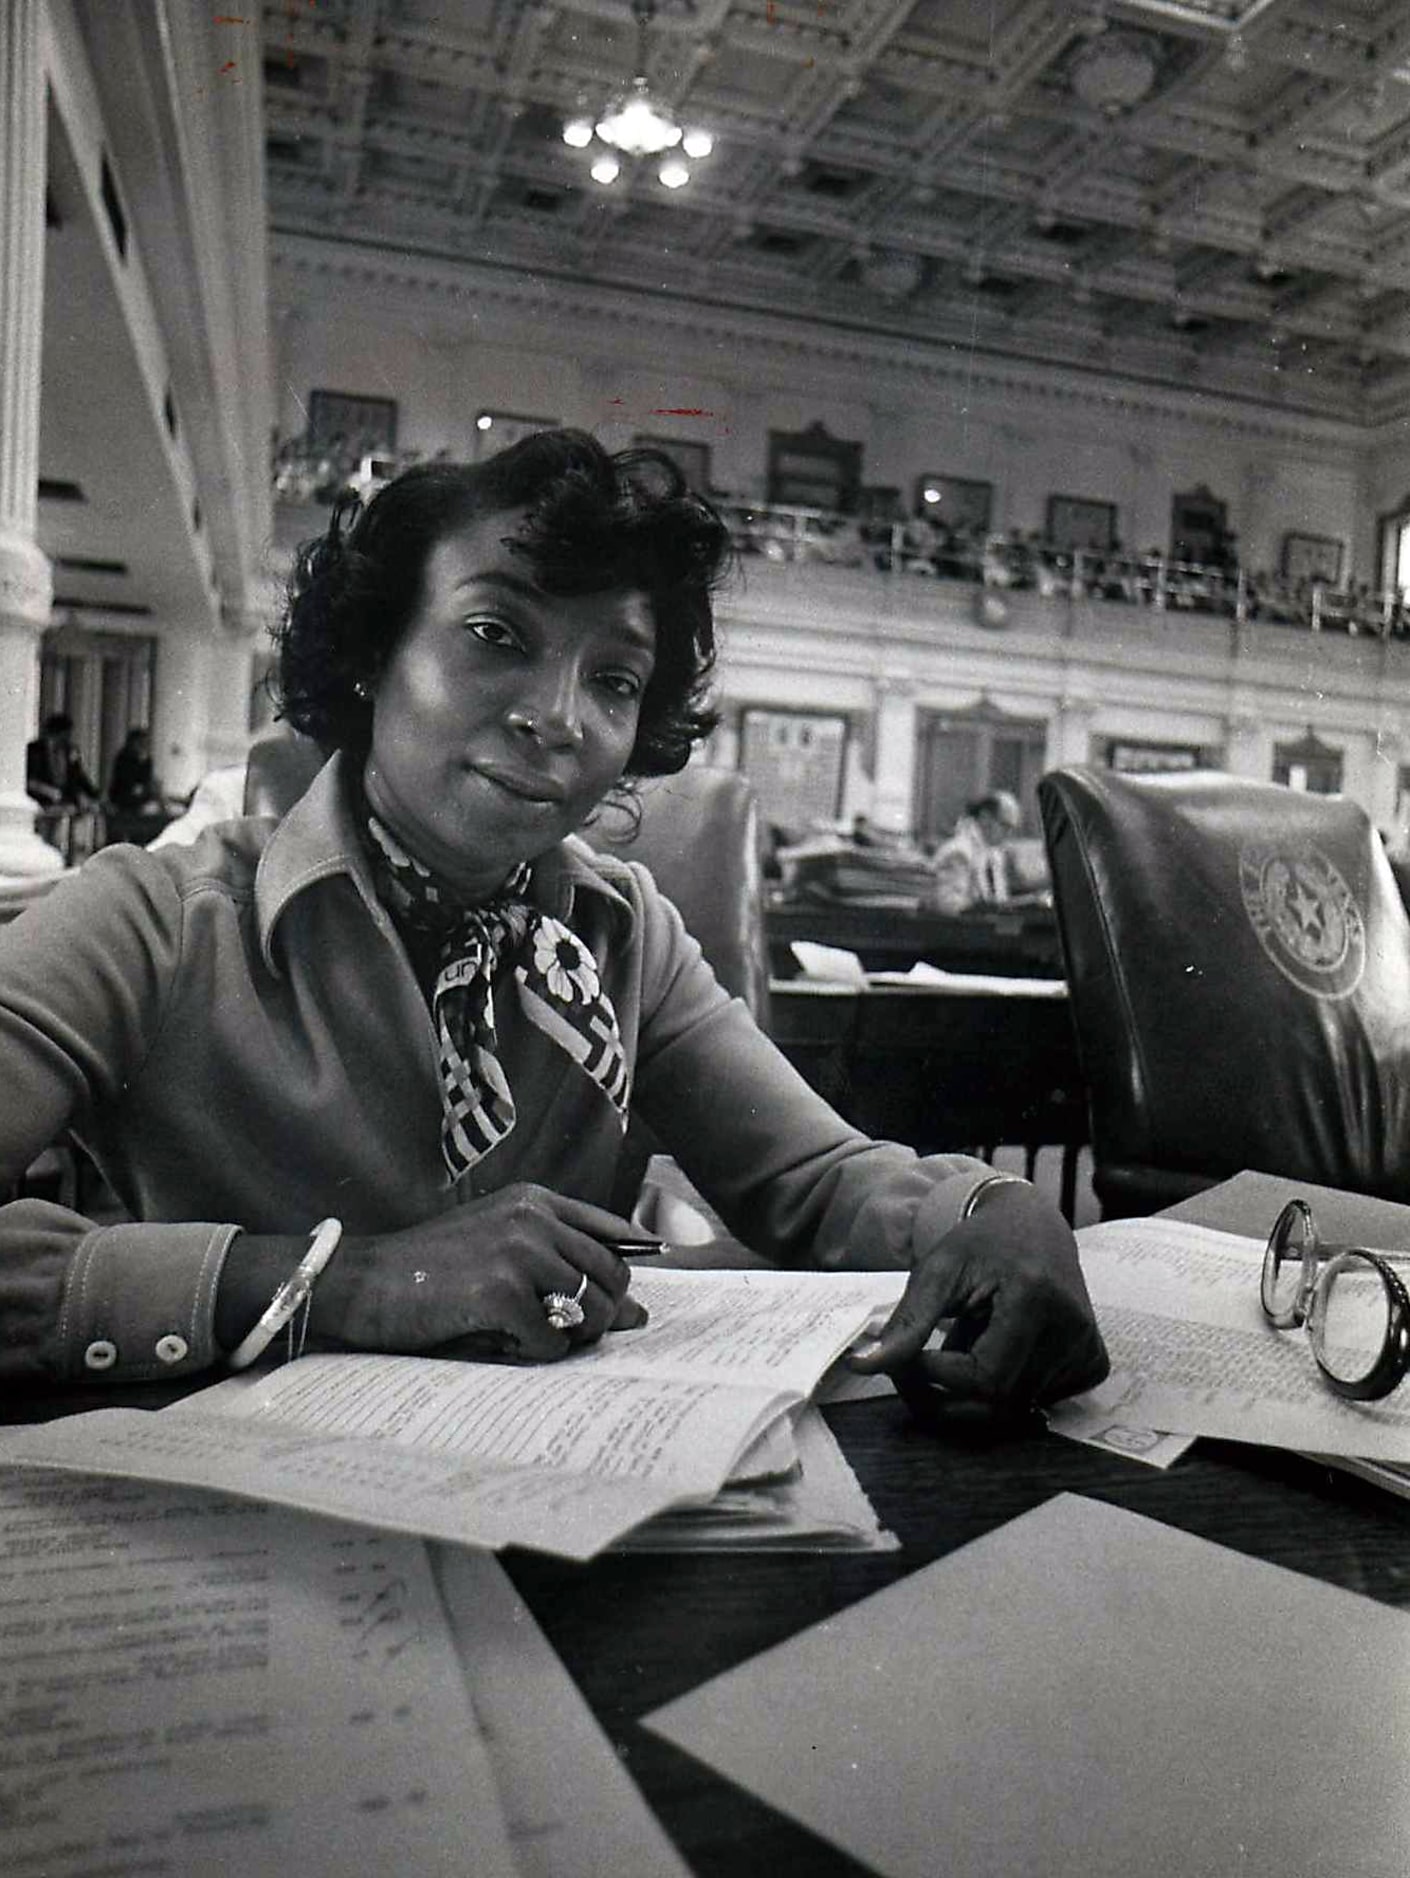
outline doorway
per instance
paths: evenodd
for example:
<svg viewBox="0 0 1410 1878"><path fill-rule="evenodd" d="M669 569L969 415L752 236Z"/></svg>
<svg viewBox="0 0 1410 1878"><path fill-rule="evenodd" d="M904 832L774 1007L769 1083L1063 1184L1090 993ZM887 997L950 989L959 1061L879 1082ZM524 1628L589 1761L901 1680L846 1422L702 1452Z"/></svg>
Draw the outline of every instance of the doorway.
<svg viewBox="0 0 1410 1878"><path fill-rule="evenodd" d="M1023 813L1022 834L1031 835L1038 831L1037 783L1047 765L1047 722L1012 716L986 700L967 711L924 713L920 721L915 812L916 835L923 844L947 838L968 803L993 790L1007 790L1017 798Z"/></svg>

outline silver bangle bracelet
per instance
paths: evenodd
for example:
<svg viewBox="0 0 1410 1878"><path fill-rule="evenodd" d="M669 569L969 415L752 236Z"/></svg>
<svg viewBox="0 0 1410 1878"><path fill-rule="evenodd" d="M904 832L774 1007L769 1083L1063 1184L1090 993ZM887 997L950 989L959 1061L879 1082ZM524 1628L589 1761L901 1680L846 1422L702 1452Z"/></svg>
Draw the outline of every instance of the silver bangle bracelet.
<svg viewBox="0 0 1410 1878"><path fill-rule="evenodd" d="M226 1359L228 1367L234 1370L245 1369L264 1353L274 1338L310 1300L315 1281L327 1266L337 1248L343 1232L342 1221L331 1217L324 1220L314 1229L308 1250L290 1277L281 1284L257 1322ZM291 1347L290 1356L299 1353Z"/></svg>
<svg viewBox="0 0 1410 1878"><path fill-rule="evenodd" d="M1021 1176L1010 1173L999 1172L987 1176L976 1183L965 1199L959 1215L959 1221L968 1220L994 1191L1002 1187L1014 1185L1027 1187L1031 1184Z"/></svg>

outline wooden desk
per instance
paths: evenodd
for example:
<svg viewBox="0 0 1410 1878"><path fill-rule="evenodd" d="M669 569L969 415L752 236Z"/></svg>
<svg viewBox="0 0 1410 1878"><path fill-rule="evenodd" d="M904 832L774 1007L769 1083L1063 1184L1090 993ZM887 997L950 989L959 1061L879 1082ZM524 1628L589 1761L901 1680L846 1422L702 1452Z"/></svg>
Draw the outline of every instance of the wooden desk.
<svg viewBox="0 0 1410 1878"><path fill-rule="evenodd" d="M1064 1491L1085 1494L1409 1610L1410 1504L1360 1482L1280 1451L1202 1441L1167 1473L1069 1442L1032 1423L1002 1433L960 1423L942 1435L919 1430L894 1398L836 1407L827 1415L881 1518L904 1542L901 1552L850 1557L813 1555L617 1555L581 1567L519 1553L505 1556L510 1573L642 1790L699 1878L854 1878L864 1868L642 1729L638 1723L653 1708ZM1270 1193L1257 1184L1244 1196L1225 1186L1180 1207L1182 1215L1263 1234ZM0 1400L0 1420L31 1419L16 1399ZM117 1392L93 1390L69 1409L118 1399Z"/></svg>
<svg viewBox="0 0 1410 1878"><path fill-rule="evenodd" d="M1061 1204L1070 1219L1074 1213L1077 1152L1088 1140L1086 1097L1067 999L1057 982L1010 980L1011 989L999 989L994 979L958 977L946 985L869 985L864 989L799 980L773 981L770 992L772 1038L812 1085L864 1133L906 1143L920 1151L965 1150L989 1153L1000 1144L1022 1145L1028 1156L1030 1177L1038 1149L1051 1145L1063 1149Z"/></svg>
<svg viewBox="0 0 1410 1878"><path fill-rule="evenodd" d="M903 969L919 960L953 971L1028 976L1061 977L1063 971L1054 910L1048 905L1025 904L953 915L870 908L837 902L795 900L775 903L767 909L765 924L774 975L789 978L797 968L787 948L793 939L807 939L856 951L867 970Z"/></svg>
<svg viewBox="0 0 1410 1878"><path fill-rule="evenodd" d="M519 1555L507 1560L512 1576L662 1820L699 1878L779 1878L780 1873L836 1878L865 1869L637 1726L651 1709L1065 1490L1088 1495L1410 1611L1410 1503L1290 1453L1202 1440L1167 1473L1072 1443L1031 1423L1004 1434L960 1425L942 1437L916 1428L896 1401L871 1401L829 1409L828 1417L879 1516L903 1541L901 1553L860 1557L612 1557L581 1568ZM1242 1177L1180 1206L1181 1216L1262 1236L1275 1195L1264 1177ZM1345 1217L1310 1192L1334 1231Z"/></svg>

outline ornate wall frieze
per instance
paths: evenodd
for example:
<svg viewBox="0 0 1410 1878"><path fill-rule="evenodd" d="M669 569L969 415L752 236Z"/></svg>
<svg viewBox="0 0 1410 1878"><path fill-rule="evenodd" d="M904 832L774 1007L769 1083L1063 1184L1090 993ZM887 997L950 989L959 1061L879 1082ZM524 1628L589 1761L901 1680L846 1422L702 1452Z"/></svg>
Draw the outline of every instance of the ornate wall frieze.
<svg viewBox="0 0 1410 1878"><path fill-rule="evenodd" d="M924 383L938 402L952 386L972 401L983 395L1029 405L1037 410L1090 413L1093 423L1109 426L1113 416L1138 422L1152 420L1229 440L1349 453L1363 437L1359 426L1343 420L1238 403L1211 391L1176 393L1108 373L1032 365L948 343L939 345L800 322L784 316L707 307L689 296L664 294L631 296L632 348L640 355L657 343L677 359L686 340L707 370L713 353L755 361L760 375L801 366L855 383L865 374L874 395L878 371L895 387ZM322 242L286 233L271 237L271 275L276 301L284 305L305 295L322 304L356 286L406 303L431 297L461 312L467 340L560 350L564 331L572 331L574 351L623 348L623 297L569 278Z"/></svg>

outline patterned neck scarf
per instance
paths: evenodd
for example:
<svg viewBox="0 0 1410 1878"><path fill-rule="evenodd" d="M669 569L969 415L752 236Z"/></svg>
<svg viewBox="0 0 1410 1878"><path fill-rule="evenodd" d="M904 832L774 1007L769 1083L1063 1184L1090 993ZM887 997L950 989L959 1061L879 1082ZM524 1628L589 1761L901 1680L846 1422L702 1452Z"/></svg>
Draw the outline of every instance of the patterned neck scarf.
<svg viewBox="0 0 1410 1878"><path fill-rule="evenodd" d="M366 822L378 894L402 927L429 936L439 947L439 966L430 1001L439 1043L443 1109L441 1147L451 1181L459 1179L512 1130L516 1117L514 1098L498 1056L494 1009L494 989L502 975L511 974L525 1016L579 1065L612 1104L625 1130L631 1082L615 1013L601 986L594 958L571 928L524 902L531 871L527 862L514 871L496 899L476 907L464 907L369 811Z"/></svg>

